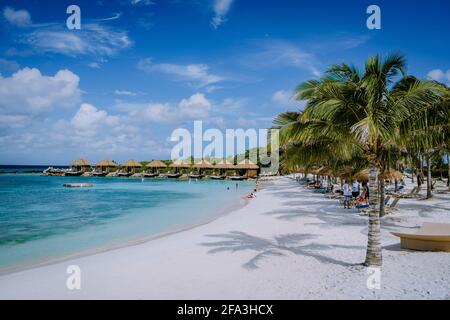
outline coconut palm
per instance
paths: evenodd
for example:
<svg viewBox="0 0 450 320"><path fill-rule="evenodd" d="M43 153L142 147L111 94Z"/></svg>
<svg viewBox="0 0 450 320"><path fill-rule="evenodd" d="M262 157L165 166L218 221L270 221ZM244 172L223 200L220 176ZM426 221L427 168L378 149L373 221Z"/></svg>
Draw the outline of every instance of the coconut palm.
<svg viewBox="0 0 450 320"><path fill-rule="evenodd" d="M388 154L397 148L396 141L402 141L411 127L419 131L419 126L410 124L411 120L417 120L424 107L434 103L440 98L435 83L405 77L406 62L402 55L394 54L383 59L378 55L369 58L365 65L365 69L362 73L355 67L344 64L331 66L320 81L314 80L307 81L298 87L295 94L298 99L307 100L307 105L301 114L286 113L277 119L287 122L285 132L287 137L298 144L306 145L334 144L334 151L346 150L349 156L362 155L369 168L370 207L367 250L365 264L378 266L382 264L380 237L380 206L378 177L389 167ZM283 127L280 136L283 137Z"/></svg>

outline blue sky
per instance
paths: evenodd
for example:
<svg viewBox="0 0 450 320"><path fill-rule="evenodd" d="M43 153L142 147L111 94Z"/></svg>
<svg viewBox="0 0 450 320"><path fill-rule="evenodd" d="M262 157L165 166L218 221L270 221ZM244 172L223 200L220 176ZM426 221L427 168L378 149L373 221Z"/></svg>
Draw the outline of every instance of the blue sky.
<svg viewBox="0 0 450 320"><path fill-rule="evenodd" d="M149 160L156 158L169 158L173 143L167 140L173 129L180 128L192 129L193 120L203 120L205 128L268 128L278 112L301 108L303 103L290 100L292 90L302 81L319 77L329 65L343 61L360 65L372 54L399 51L406 55L409 67L408 72L422 78L431 78L450 84L449 1L400 1L323 1L177 0L27 1L0 1L0 164L63 164L82 156L93 162L107 157L121 162L130 158ZM76 3L81 9L81 30L67 30L66 25L66 7ZM381 7L381 30L369 30L366 26L366 9L371 3Z"/></svg>

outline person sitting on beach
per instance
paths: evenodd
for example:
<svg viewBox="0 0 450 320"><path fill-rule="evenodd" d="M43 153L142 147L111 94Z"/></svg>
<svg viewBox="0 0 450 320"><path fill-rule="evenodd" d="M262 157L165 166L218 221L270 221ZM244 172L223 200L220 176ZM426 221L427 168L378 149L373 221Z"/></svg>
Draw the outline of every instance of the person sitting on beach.
<svg viewBox="0 0 450 320"><path fill-rule="evenodd" d="M346 209L350 209L352 198L350 185L345 181L344 180L344 184L342 187L344 198L344 208Z"/></svg>

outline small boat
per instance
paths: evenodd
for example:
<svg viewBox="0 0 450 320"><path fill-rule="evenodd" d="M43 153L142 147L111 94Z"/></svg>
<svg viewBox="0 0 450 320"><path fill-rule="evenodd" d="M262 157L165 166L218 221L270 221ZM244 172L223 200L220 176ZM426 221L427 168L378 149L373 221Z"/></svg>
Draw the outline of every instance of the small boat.
<svg viewBox="0 0 450 320"><path fill-rule="evenodd" d="M166 175L168 176L166 177L171 178L178 178L183 174L179 173L170 173Z"/></svg>
<svg viewBox="0 0 450 320"><path fill-rule="evenodd" d="M109 173L106 171L93 171L92 174L94 176L105 176Z"/></svg>
<svg viewBox="0 0 450 320"><path fill-rule="evenodd" d="M158 173L147 173L143 172L142 175L142 177L149 178L157 177L158 175Z"/></svg>
<svg viewBox="0 0 450 320"><path fill-rule="evenodd" d="M211 174L210 179L217 180L221 180L226 178L226 176L224 175L219 176L217 175L212 175Z"/></svg>
<svg viewBox="0 0 450 320"><path fill-rule="evenodd" d="M206 175L202 174L188 174L188 177L194 179L200 179L204 177Z"/></svg>
<svg viewBox="0 0 450 320"><path fill-rule="evenodd" d="M65 171L64 175L67 176L79 176L83 174L83 171L72 171L68 170L70 171Z"/></svg>
<svg viewBox="0 0 450 320"><path fill-rule="evenodd" d="M62 185L65 187L71 187L69 188L76 187L91 187L94 185L90 183L66 183Z"/></svg>
<svg viewBox="0 0 450 320"><path fill-rule="evenodd" d="M235 181L239 180L242 180L247 179L243 176L229 176L228 178L232 180L237 180Z"/></svg>

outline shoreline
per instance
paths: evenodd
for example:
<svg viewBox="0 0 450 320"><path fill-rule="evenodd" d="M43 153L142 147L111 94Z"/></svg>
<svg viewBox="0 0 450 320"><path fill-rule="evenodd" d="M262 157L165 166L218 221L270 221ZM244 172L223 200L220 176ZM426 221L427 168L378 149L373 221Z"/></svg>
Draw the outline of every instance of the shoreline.
<svg viewBox="0 0 450 320"><path fill-rule="evenodd" d="M154 234L140 237L122 242L116 241L106 245L55 258L50 258L21 265L0 269L0 277L6 275L13 274L19 272L30 270L41 267L49 266L54 264L61 263L75 259L91 256L106 252L138 245L175 234L193 229L200 226L206 225L218 219L246 206L251 199L245 197L247 193L243 195L238 195L238 198L234 200L232 204L220 210L213 217L204 218L196 223L190 224L183 224L177 227L170 228L166 230L158 232Z"/></svg>
<svg viewBox="0 0 450 320"><path fill-rule="evenodd" d="M261 182L262 189L245 206L221 216L208 223L142 243L45 266L0 276L0 298L7 299L368 299L450 299L450 254L441 252L419 252L400 249L399 239L389 232L407 230L427 221L450 222L450 194L438 195L426 202L413 199L400 199L398 211L382 218L383 266L381 288L377 290L367 289L367 269L361 265L366 252L367 236L367 217L360 216L356 210L344 210L338 202L306 189L288 177L274 177ZM68 265L78 265L81 271L81 290L68 290L66 286Z"/></svg>

